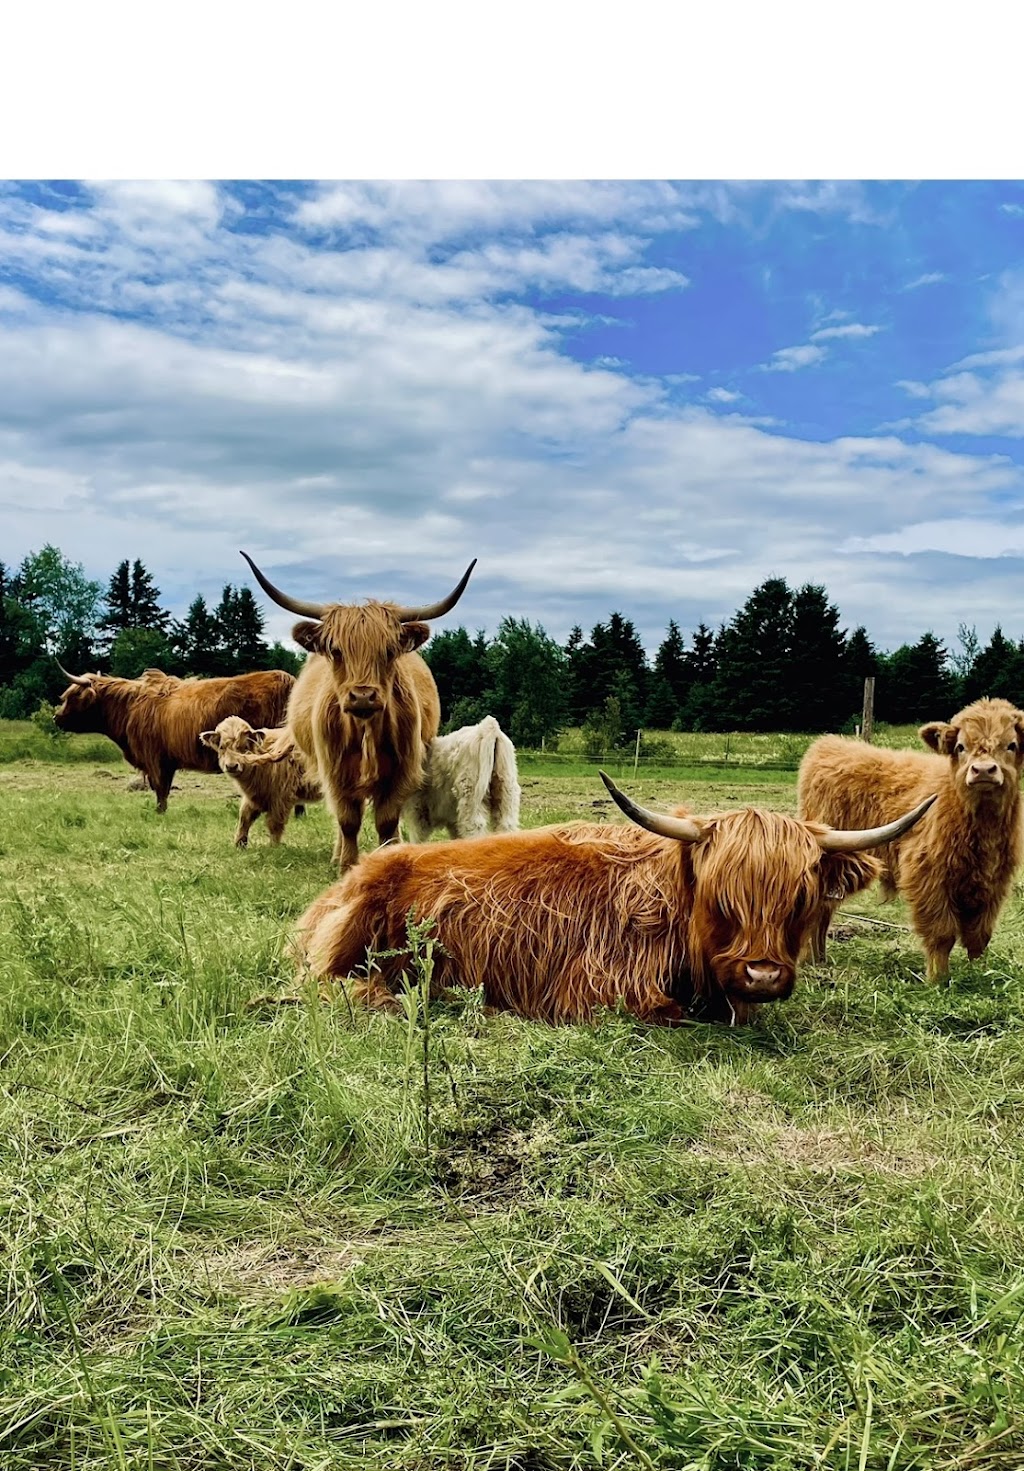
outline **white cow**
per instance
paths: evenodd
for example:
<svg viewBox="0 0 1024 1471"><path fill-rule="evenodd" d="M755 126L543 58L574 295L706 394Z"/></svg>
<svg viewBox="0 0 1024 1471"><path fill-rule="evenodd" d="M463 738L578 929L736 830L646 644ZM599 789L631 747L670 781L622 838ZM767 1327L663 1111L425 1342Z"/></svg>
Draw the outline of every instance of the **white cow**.
<svg viewBox="0 0 1024 1471"><path fill-rule="evenodd" d="M513 831L518 827L521 792L518 780L515 747L490 715L475 725L463 727L449 734L435 737L425 747L424 782L403 807L402 818L413 842L426 842L436 828L445 827L452 838L467 838L491 832Z"/></svg>

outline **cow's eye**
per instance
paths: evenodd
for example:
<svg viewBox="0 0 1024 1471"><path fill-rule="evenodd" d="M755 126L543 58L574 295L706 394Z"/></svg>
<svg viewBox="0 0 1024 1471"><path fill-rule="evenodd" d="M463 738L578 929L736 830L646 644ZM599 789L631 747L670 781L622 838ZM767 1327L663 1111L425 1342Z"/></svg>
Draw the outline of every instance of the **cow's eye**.
<svg viewBox="0 0 1024 1471"><path fill-rule="evenodd" d="M963 743L959 742L955 745L954 753L959 756L964 754L966 748Z"/></svg>
<svg viewBox="0 0 1024 1471"><path fill-rule="evenodd" d="M1008 743L1007 750L1011 752L1016 752L1018 748L1018 744L1015 740Z"/></svg>

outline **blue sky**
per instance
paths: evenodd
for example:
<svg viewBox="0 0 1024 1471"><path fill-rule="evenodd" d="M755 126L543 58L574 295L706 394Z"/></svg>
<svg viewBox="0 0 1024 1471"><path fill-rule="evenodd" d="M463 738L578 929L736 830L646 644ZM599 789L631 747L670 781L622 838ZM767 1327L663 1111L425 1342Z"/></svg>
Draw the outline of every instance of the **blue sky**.
<svg viewBox="0 0 1024 1471"><path fill-rule="evenodd" d="M248 578L240 546L296 597L430 601L449 589L473 555L480 561L454 622L493 630L505 612L541 621L558 639L619 609L634 620L652 651L671 616L685 629L726 619L767 575L825 583L850 628L861 622L884 648L932 629L953 645L960 622L1024 635L1020 592L1024 567L1024 187L1014 183L713 183L539 181L480 183L171 183L7 184L0 194L0 557L10 564L50 540L104 581L122 557L143 557L174 610ZM270 632L286 637L290 616L267 608Z"/></svg>

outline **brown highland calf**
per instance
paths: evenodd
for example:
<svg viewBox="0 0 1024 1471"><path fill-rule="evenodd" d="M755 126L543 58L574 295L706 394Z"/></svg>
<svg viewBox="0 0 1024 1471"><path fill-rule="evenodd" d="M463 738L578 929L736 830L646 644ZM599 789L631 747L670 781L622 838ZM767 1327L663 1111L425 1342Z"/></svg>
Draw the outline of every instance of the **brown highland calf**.
<svg viewBox="0 0 1024 1471"><path fill-rule="evenodd" d="M293 808L299 813L305 803L322 800L321 786L310 773L287 728L255 729L240 717L231 716L220 722L215 729L202 732L199 740L216 753L221 771L232 778L242 797L234 843L245 848L251 827L261 814L265 814L271 844L279 844Z"/></svg>
<svg viewBox="0 0 1024 1471"><path fill-rule="evenodd" d="M601 773L609 792L637 826L582 823L380 850L315 900L298 923L296 947L304 966L318 976L359 977L355 994L371 1004L392 1008L406 968L406 917L436 922L435 983L482 988L488 1004L547 1022L584 1021L599 1007L620 1005L646 1022L673 1022L693 1011L718 1020L745 1021L752 1005L790 996L804 939L828 895L858 892L877 876L880 865L865 849L890 840L916 822L930 802L873 831L840 832L773 812L745 809L707 817L656 814L635 805Z"/></svg>
<svg viewBox="0 0 1024 1471"><path fill-rule="evenodd" d="M986 949L1022 854L1020 774L1024 758L1024 714L1005 699L982 699L960 711L949 723L933 722L920 727L920 736L936 755L878 748L848 737L825 736L808 747L799 775L799 812L804 819L832 823L881 824L931 791L939 794L935 805L918 827L885 849L882 882L886 896L904 895L925 951L930 981L948 975L950 953L958 938L973 961ZM823 958L830 913L823 913L811 944L814 958Z"/></svg>
<svg viewBox="0 0 1024 1471"><path fill-rule="evenodd" d="M311 769L317 772L326 802L338 824L333 856L342 872L358 862L357 840L366 800L372 801L378 838L382 845L396 839L402 807L422 783L424 744L436 735L440 721L439 697L432 673L416 651L429 637L427 622L449 611L459 601L475 564L475 559L453 592L439 603L414 609L375 600L361 606L301 602L279 591L242 552L262 588L279 605L312 621L296 624L291 635L310 655L299 675L288 708L287 723Z"/></svg>
<svg viewBox="0 0 1024 1471"><path fill-rule="evenodd" d="M230 715L239 715L255 726L273 726L282 723L294 678L282 670L257 672L233 677L183 680L159 670L147 670L135 680L97 674L73 675L61 669L70 682L53 717L61 730L101 733L118 745L127 761L144 774L156 795L158 812L164 812L175 773L180 768L209 772L218 771L216 754L200 742L200 734Z"/></svg>

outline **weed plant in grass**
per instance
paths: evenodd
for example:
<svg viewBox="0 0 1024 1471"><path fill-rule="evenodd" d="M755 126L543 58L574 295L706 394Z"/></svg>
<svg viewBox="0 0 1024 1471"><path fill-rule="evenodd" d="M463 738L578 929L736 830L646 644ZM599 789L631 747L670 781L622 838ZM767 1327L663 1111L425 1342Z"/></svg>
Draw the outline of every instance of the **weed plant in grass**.
<svg viewBox="0 0 1024 1471"><path fill-rule="evenodd" d="M1023 908L1015 895L983 964L955 963L950 987L926 987L912 936L842 917L827 966L806 971L793 998L740 1031L700 1024L658 1031L613 1014L588 1027L551 1028L485 1012L472 993L423 1009L396 1020L305 997L295 1006L247 1004L292 982L285 944L289 923L332 877L328 815L315 808L272 850L257 823L248 852L231 847L236 801L226 780L183 773L163 818L148 793L128 794L124 765L21 762L0 770L0 1248L6 1304L0 1327L0 1447L5 1468L358 1468L541 1471L637 1466L724 1471L922 1471L1024 1467L1024 1215ZM608 813L593 773L524 781L524 822ZM793 810L793 782L742 783L702 784L697 811L745 800ZM679 783L641 775L641 801L688 799ZM906 916L867 897L856 909L897 925ZM424 1055L431 1117L424 1120Z"/></svg>

